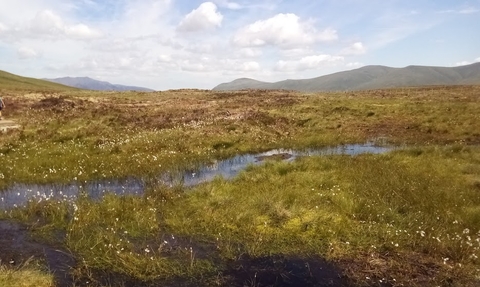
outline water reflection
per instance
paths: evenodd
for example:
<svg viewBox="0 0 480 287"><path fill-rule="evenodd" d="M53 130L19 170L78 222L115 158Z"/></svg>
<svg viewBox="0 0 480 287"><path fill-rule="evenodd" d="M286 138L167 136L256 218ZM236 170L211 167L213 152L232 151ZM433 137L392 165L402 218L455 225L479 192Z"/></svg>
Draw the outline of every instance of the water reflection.
<svg viewBox="0 0 480 287"><path fill-rule="evenodd" d="M302 151L287 149L278 149L256 154L249 154L239 155L232 158L215 162L211 164L202 166L195 170L186 171L176 174L165 174L159 177L159 181L167 185L171 185L180 184L186 186L191 186L210 181L219 176L229 179L235 176L241 171L251 164L255 165L260 164L266 159L270 157L277 157L285 161L292 161L301 156L332 155L342 154L347 155L356 155L366 153L374 153L372 154L384 153L392 149L389 147L380 147L370 143L363 144L343 145L318 149L313 149ZM24 205L31 201L39 202L52 200L75 201L82 192L95 199L99 199L107 192L119 195L140 195L144 193L145 188L145 184L142 180L134 178L125 179L96 181L82 183L78 182L74 182L66 184L49 184L45 185L29 184L15 184L4 191L0 192L0 209L5 210Z"/></svg>

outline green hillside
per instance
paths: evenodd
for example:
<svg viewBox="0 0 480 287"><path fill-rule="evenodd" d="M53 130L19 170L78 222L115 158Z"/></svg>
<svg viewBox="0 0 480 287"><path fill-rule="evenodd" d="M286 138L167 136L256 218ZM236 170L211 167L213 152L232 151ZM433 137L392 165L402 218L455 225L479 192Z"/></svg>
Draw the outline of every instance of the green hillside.
<svg viewBox="0 0 480 287"><path fill-rule="evenodd" d="M24 77L16 75L0 70L0 90L18 90L41 91L56 91L75 90L79 89L43 80L32 78Z"/></svg>
<svg viewBox="0 0 480 287"><path fill-rule="evenodd" d="M309 79L287 80L271 83L258 81L251 79L238 79L228 83L221 84L213 88L213 90L231 90L254 89L268 89L275 90L280 89L307 92L367 90L401 87L435 86L456 85L480 85L480 62L468 65L455 67L410 66L403 68L397 68L382 66L367 66L349 71L345 71Z"/></svg>

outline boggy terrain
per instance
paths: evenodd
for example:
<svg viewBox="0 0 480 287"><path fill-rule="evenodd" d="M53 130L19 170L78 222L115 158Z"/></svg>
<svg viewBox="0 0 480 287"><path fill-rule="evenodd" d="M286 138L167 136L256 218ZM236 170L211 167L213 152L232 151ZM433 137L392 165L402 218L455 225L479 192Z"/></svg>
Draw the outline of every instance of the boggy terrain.
<svg viewBox="0 0 480 287"><path fill-rule="evenodd" d="M340 93L303 93L253 90L236 92L185 90L149 93L115 92L1 90L7 106L3 116L21 125L20 130L8 130L0 137L0 187L5 190L16 184L65 184L134 177L143 180L145 192L140 196L106 194L102 199L94 199L85 194L72 198L52 198L40 193L26 204L0 211L1 222L0 286L9 286L182 286L478 286L480 278L480 146L480 86L456 86L381 90ZM218 178L198 185L164 184L159 175L189 170L236 155L280 148L297 150L367 141L398 148L382 154L304 156L290 161L291 155L283 154L247 168L232 179Z"/></svg>

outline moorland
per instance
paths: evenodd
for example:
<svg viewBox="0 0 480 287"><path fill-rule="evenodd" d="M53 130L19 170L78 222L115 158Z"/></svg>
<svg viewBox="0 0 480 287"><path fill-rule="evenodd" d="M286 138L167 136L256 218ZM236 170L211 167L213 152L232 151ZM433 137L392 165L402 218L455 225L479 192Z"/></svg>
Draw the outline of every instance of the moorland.
<svg viewBox="0 0 480 287"><path fill-rule="evenodd" d="M146 184L144 194L119 196L108 192L98 200L84 194L73 200L49 199L34 193L28 204L0 210L0 286L359 286L478 286L480 282L480 86L447 86L322 93L304 93L288 91L247 90L233 92L198 90L179 90L160 92L97 92L72 89L58 85L3 80L0 93L7 105L3 115L22 127L0 134L0 186L3 191L18 183L42 185L138 177ZM393 148L389 152L378 154L304 156L288 162L280 157L249 166L232 179L216 178L198 185L164 184L157 176L168 172L186 170L241 154L265 151L278 148L299 150L366 142Z"/></svg>

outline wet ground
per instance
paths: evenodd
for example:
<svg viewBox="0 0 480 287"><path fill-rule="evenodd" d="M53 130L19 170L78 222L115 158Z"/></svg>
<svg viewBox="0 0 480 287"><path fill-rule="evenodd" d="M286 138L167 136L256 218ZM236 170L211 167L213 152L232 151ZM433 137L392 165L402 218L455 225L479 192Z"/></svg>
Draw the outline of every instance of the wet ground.
<svg viewBox="0 0 480 287"><path fill-rule="evenodd" d="M10 221L4 220L0 220L0 263L9 265L12 267L20 266L32 258L43 262L54 275L57 286L72 286L73 282L70 276L70 270L75 264L74 256L66 250L56 247L52 245L39 242L30 237L29 233L26 227L20 224Z"/></svg>
<svg viewBox="0 0 480 287"><path fill-rule="evenodd" d="M274 256L257 258L244 257L230 264L226 274L232 276L228 286L315 286L322 287L333 286L335 287L352 286L339 268L321 258L315 257L309 258Z"/></svg>
<svg viewBox="0 0 480 287"><path fill-rule="evenodd" d="M124 275L110 272L105 270L88 270L88 278L85 274L74 279L71 272L77 266L73 255L60 247L37 241L31 237L27 228L21 224L6 220L0 220L0 261L12 267L20 266L27 261L33 259L42 261L54 275L57 287L83 286L207 286L206 283L192 282L191 279L175 278L165 281L142 282ZM222 263L224 268L218 275L221 280L217 286L316 286L322 287L331 286L351 286L339 268L321 258L313 258L287 257L278 255L258 258L244 256L236 260ZM178 249L194 245L197 251L198 258L205 259L219 260L215 254L215 246L207 243L200 243L184 238L170 239L166 252L171 253Z"/></svg>
<svg viewBox="0 0 480 287"><path fill-rule="evenodd" d="M220 286L351 286L339 268L321 258L304 258L293 256L271 256L256 258L244 256L233 261L226 262L217 258L215 246L196 242L192 239L180 238L174 240L167 240L163 237L162 242L168 242L164 256L174 256L176 250L193 246L198 253L197 258L213 260L223 267L218 275L222 282L214 284ZM31 258L42 261L54 275L58 287L76 286L203 286L196 282L186 281L185 278L175 278L167 282L143 282L104 270L88 270L89 278L81 274L74 279L71 272L73 268L77 268L74 256L60 245L63 240L56 240L57 246L35 240L24 225L5 220L0 220L0 261L17 267ZM181 183L185 186L190 186L211 180L218 175L228 179L233 177L250 165L260 164L268 160L292 161L301 156L342 154L353 155L364 153L384 153L392 148L379 147L369 143L361 145L348 145L312 150L300 151L280 149L257 154L240 155L229 159L202 166L193 171L186 171L177 175L162 175L161 180L167 184ZM65 184L39 185L29 185L17 184L0 193L0 210L24 205L29 201L38 201L56 199L74 201L83 191L93 198L101 198L105 192L112 192L118 195L133 194L142 195L145 189L145 183L135 178L130 179Z"/></svg>
<svg viewBox="0 0 480 287"><path fill-rule="evenodd" d="M256 154L245 154L203 165L194 170L188 170L176 173L168 173L158 176L157 182L170 186L174 185L193 186L201 183L210 181L218 176L228 179L233 178L250 165L256 165L261 164L267 160L276 160L291 161L303 156L334 155L340 154L349 155L355 155L367 153L371 153L375 154L388 152L393 149L390 147L378 146L373 143L366 143L364 144L338 145L339 146L305 150L301 151L288 149L278 149ZM134 178L127 178L125 179L115 179L86 182L73 182L65 184L48 184L44 185L28 184L15 184L3 191L0 191L0 210L4 210L26 205L30 201L39 202L47 200L75 201L82 192L94 199L100 199L105 193L109 192L118 195L140 195L144 194L146 184L142 180Z"/></svg>

